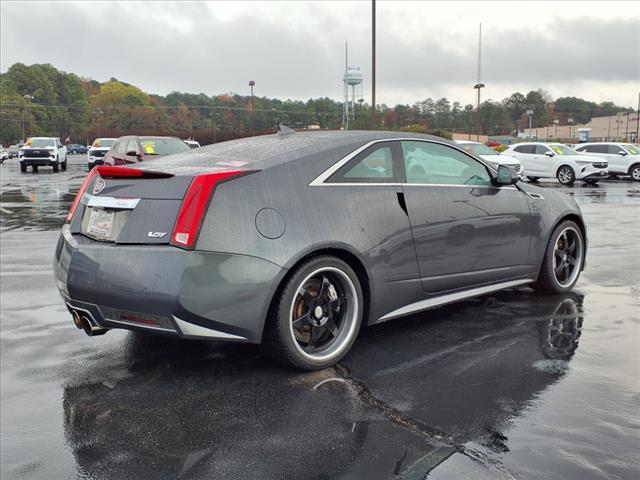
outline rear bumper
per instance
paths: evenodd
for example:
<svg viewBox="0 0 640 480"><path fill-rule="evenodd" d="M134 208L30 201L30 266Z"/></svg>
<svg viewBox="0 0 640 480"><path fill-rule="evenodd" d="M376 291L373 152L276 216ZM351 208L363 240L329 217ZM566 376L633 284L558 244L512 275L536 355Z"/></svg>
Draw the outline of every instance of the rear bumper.
<svg viewBox="0 0 640 480"><path fill-rule="evenodd" d="M255 343L260 342L268 308L277 284L284 274L284 269L270 262L254 257L213 252L187 251L165 245L134 246L105 244L91 240L81 235L72 235L65 224L56 249L54 263L54 273L57 285L68 307L89 312L98 325L108 328L120 328L144 331L177 337L240 341Z"/></svg>

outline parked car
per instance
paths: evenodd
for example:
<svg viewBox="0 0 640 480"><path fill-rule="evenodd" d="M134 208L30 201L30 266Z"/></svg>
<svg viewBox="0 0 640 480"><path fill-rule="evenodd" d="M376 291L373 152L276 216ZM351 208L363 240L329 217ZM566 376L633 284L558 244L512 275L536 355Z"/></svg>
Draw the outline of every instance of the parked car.
<svg viewBox="0 0 640 480"><path fill-rule="evenodd" d="M600 180L608 177L608 164L606 160L601 158L587 158L564 144L558 143L527 142L510 145L504 153L520 160L526 175L531 181L536 181L540 178L557 178L562 185L570 185L579 180L593 184Z"/></svg>
<svg viewBox="0 0 640 480"><path fill-rule="evenodd" d="M456 143L461 146L464 150L485 160L496 169L499 164L505 165L515 170L520 176L525 175L519 160L511 156L499 153L488 146L478 142L463 140L456 140Z"/></svg>
<svg viewBox="0 0 640 480"><path fill-rule="evenodd" d="M9 158L18 158L20 149L24 144L22 143L17 143L19 144L11 145L9 148Z"/></svg>
<svg viewBox="0 0 640 480"><path fill-rule="evenodd" d="M116 142L118 140L115 138L96 138L92 144L87 153L88 169L90 170L96 166L104 164L104 158L107 153Z"/></svg>
<svg viewBox="0 0 640 480"><path fill-rule="evenodd" d="M121 165L141 162L148 158L157 158L161 156L169 155L182 152L189 151L190 147L181 140L174 137L144 136L127 136L118 138L116 142L104 157L104 165Z"/></svg>
<svg viewBox="0 0 640 480"><path fill-rule="evenodd" d="M77 144L71 144L67 146L67 153L70 154L86 154L89 148L85 146Z"/></svg>
<svg viewBox="0 0 640 480"><path fill-rule="evenodd" d="M72 204L55 253L54 266L56 282L77 327L94 336L116 327L177 337L263 343L266 352L290 365L312 370L335 364L350 350L360 328L452 302L504 289L530 285L539 291L561 293L573 289L584 266L587 245L585 227L579 207L572 196L521 182L512 169L499 164L497 169L454 144L438 137L400 132L340 131L277 134L225 142L129 167L98 166L90 172ZM419 149L427 172L412 171L410 154Z"/></svg>
<svg viewBox="0 0 640 480"><path fill-rule="evenodd" d="M602 158L608 161L608 166L609 174L614 175L629 175L635 181L640 181L640 148L632 144L626 143L602 142L598 143L587 143L576 146L575 150L580 154Z"/></svg>
<svg viewBox="0 0 640 480"><path fill-rule="evenodd" d="M27 171L27 167L31 166L34 172L38 172L38 167L45 166L51 166L54 172L58 172L60 168L64 171L67 167L67 155L66 148L61 142L59 138L53 137L33 137L28 139L19 152L20 169L23 173Z"/></svg>
<svg viewBox="0 0 640 480"><path fill-rule="evenodd" d="M201 146L198 141L192 140L184 140L184 144L185 143L192 149L196 148L200 148Z"/></svg>
<svg viewBox="0 0 640 480"><path fill-rule="evenodd" d="M5 149L4 147L0 145L0 163L4 163L5 160L9 158L9 154L8 149Z"/></svg>

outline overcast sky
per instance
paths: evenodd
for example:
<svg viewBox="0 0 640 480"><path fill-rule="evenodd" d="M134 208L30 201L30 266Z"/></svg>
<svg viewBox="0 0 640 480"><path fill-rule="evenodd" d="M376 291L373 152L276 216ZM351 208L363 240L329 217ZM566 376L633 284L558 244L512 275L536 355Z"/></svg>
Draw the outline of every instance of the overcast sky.
<svg viewBox="0 0 640 480"><path fill-rule="evenodd" d="M248 80L256 80L255 95L297 99L325 96L341 99L345 40L349 41L349 63L364 71L364 99L371 99L371 1L158 3L76 1L16 2L2 0L0 7L0 69L4 72L12 63L50 63L60 69L105 82L112 76L140 87L146 91L163 95L173 91L213 94L228 92L248 93ZM500 100L513 92L544 88L554 97L574 95L596 101L612 100L620 105L636 107L640 88L640 2L385 2L377 2L377 102L391 105L444 96L465 103L473 103L477 64L478 22L483 23L483 98Z"/></svg>

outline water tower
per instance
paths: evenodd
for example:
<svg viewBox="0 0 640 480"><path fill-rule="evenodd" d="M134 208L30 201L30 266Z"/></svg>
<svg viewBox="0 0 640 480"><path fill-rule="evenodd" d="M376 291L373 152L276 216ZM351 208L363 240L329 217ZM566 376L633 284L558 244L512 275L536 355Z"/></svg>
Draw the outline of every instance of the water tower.
<svg viewBox="0 0 640 480"><path fill-rule="evenodd" d="M347 42L345 42L345 72L343 76L344 92L343 115L343 129L348 129L349 118L354 119L355 117L355 112L356 96L362 97L362 91L363 75L359 68L360 67L350 67L348 64L348 49Z"/></svg>

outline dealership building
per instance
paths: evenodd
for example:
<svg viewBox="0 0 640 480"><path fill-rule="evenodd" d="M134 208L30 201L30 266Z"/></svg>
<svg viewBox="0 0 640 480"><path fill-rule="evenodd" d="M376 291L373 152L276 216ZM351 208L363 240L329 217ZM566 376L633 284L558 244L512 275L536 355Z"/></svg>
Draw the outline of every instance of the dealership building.
<svg viewBox="0 0 640 480"><path fill-rule="evenodd" d="M533 139L543 141L547 141L551 139L560 139L564 141L604 141L626 141L636 143L638 142L639 118L639 112L625 112L612 116L592 118L590 122L583 124L570 124L566 125L552 124L544 127L526 128L518 134L520 138Z"/></svg>

